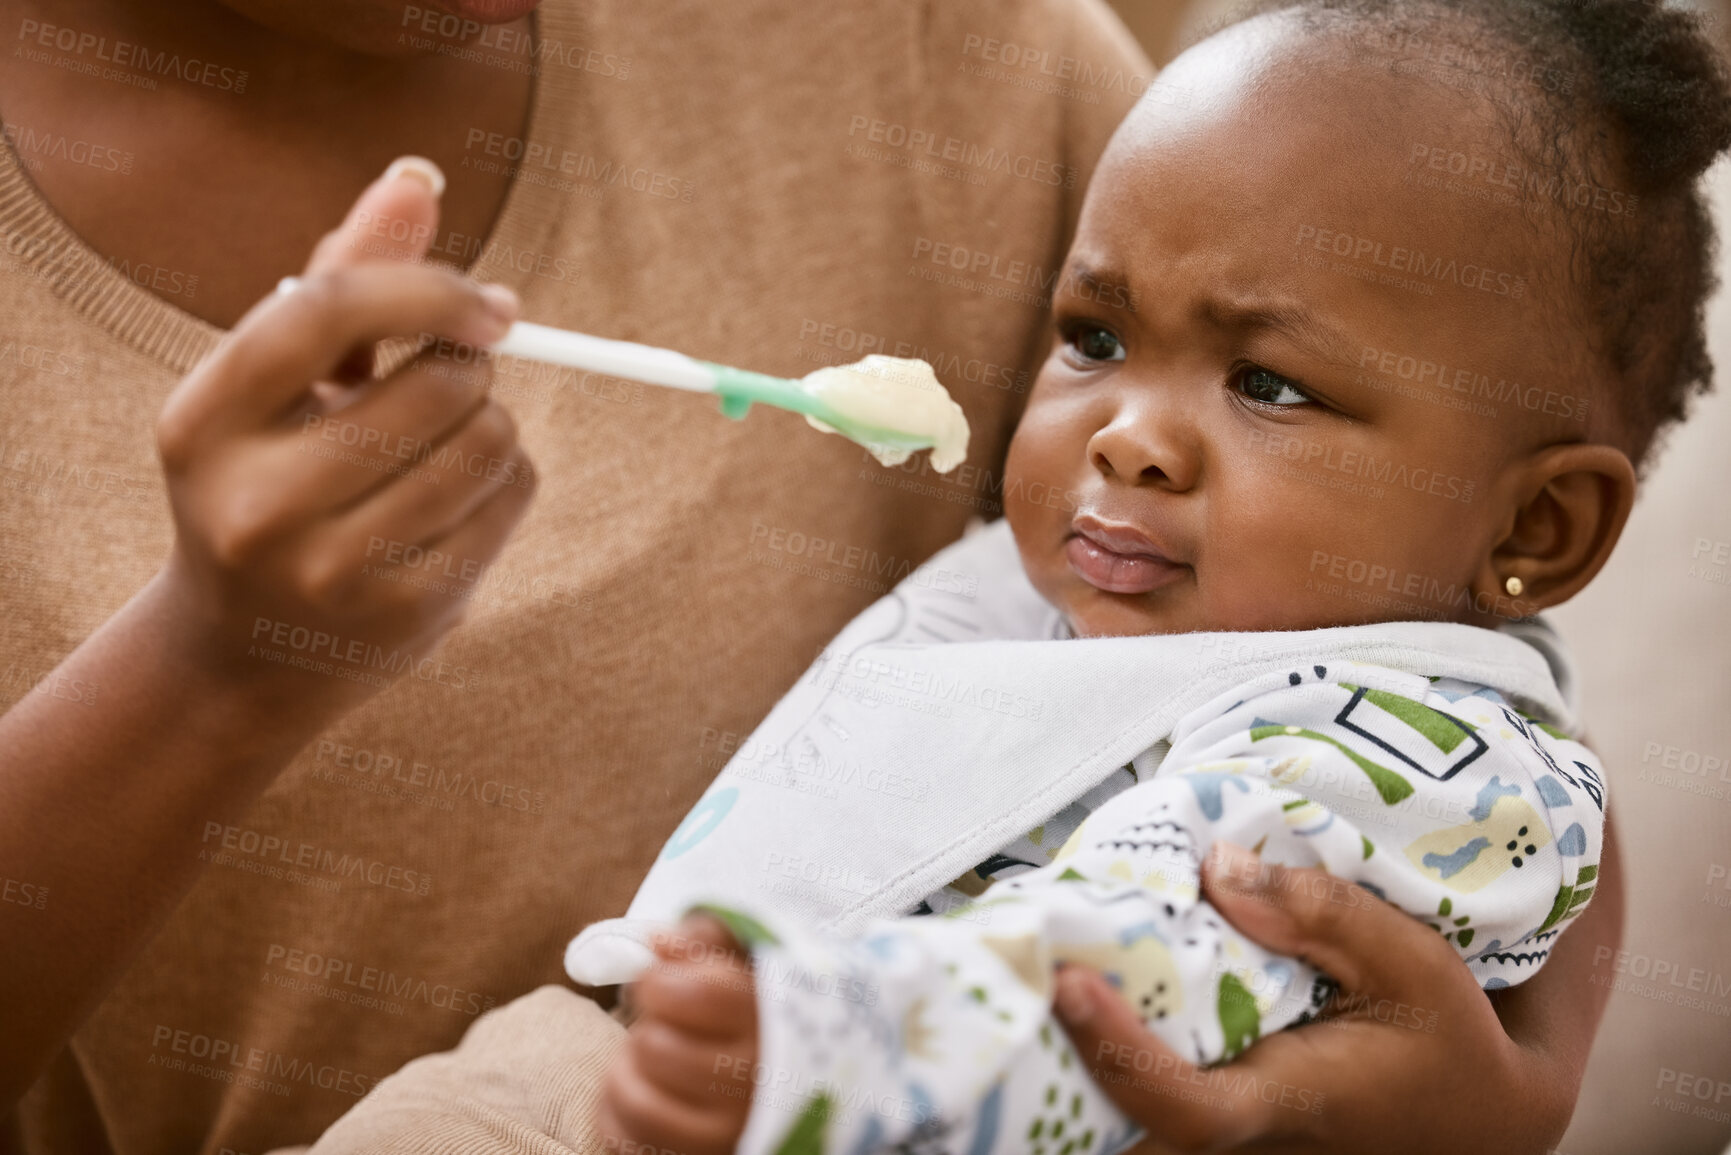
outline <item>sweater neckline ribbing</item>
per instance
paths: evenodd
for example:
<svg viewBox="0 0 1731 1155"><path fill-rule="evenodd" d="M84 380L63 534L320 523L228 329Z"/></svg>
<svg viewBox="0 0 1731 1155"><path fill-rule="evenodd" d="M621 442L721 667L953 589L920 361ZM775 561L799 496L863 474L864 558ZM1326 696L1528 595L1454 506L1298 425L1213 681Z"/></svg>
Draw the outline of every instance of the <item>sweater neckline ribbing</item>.
<svg viewBox="0 0 1731 1155"><path fill-rule="evenodd" d="M176 373L188 373L228 332L138 285L85 240L63 219L32 181L6 134L0 134L0 242L18 273L39 279L52 293L96 327ZM548 191L513 174L504 200L478 255L465 270L479 279L502 282L521 292L530 277L509 260L495 260L492 254L538 248L551 229L557 206L550 204ZM537 67L534 71L526 138L537 141L563 136L562 126L553 121L549 89L565 76L566 69ZM567 0L549 0L532 14L532 42L559 41L569 16Z"/></svg>

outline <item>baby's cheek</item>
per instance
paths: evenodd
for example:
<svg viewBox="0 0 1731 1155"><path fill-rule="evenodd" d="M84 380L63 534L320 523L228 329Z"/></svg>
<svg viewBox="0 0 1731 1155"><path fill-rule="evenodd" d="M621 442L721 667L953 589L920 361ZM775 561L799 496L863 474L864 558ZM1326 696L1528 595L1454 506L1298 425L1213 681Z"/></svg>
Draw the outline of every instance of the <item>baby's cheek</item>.
<svg viewBox="0 0 1731 1155"><path fill-rule="evenodd" d="M1319 500L1307 493L1287 502L1269 501L1242 516L1243 531L1232 535L1237 563L1225 577L1235 606L1251 615L1256 625L1235 628L1296 629L1396 620L1437 620L1457 617L1454 591L1467 588L1473 576L1472 552L1475 535L1465 519L1385 493L1373 495L1336 492Z"/></svg>
<svg viewBox="0 0 1731 1155"><path fill-rule="evenodd" d="M1362 529L1346 511L1335 511L1306 493L1293 493L1290 482L1247 475L1242 486L1211 496L1208 540L1202 553L1201 592L1210 620L1204 628L1227 630L1306 629L1336 620L1353 604L1322 585L1335 557L1362 553Z"/></svg>
<svg viewBox="0 0 1731 1155"><path fill-rule="evenodd" d="M1004 470L1002 497L1004 515L1030 563L1030 575L1038 579L1036 558L1028 556L1030 551L1042 556L1051 551L1066 533L1077 509L1076 493L1080 478L1086 474L1086 440L1054 415L1031 409L1011 443Z"/></svg>

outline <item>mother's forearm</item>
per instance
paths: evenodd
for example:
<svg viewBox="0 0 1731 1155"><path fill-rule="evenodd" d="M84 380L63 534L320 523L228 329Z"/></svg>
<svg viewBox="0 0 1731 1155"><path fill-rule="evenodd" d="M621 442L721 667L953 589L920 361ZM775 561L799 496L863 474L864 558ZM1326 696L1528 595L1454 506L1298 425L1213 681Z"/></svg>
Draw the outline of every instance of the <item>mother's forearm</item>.
<svg viewBox="0 0 1731 1155"><path fill-rule="evenodd" d="M1607 813L1598 879L1590 906L1562 933L1543 969L1526 983L1491 993L1493 1005L1508 1037L1529 1052L1537 1064L1549 1071L1554 1100L1546 1105L1558 1118L1554 1129L1559 1140L1572 1114L1593 1042L1610 993L1607 983L1593 981L1596 974L1606 973L1601 964L1620 949L1623 935L1624 895L1620 858L1610 817Z"/></svg>
<svg viewBox="0 0 1731 1155"><path fill-rule="evenodd" d="M336 713L340 699L308 675L271 668L221 668L204 659L171 583L160 576L0 718L0 899L0 1085L2 1116L147 943L199 874L198 852L207 831L239 817L302 746Z"/></svg>

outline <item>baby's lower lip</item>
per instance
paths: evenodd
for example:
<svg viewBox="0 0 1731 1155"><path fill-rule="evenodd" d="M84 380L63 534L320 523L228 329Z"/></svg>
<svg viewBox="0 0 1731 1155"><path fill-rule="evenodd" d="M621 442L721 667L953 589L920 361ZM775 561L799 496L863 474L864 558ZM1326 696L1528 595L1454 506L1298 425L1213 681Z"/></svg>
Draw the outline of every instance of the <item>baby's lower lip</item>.
<svg viewBox="0 0 1731 1155"><path fill-rule="evenodd" d="M1189 568L1163 558L1114 552L1083 536L1070 537L1064 546L1070 568L1086 582L1105 592L1124 594L1145 594L1173 583L1183 577Z"/></svg>

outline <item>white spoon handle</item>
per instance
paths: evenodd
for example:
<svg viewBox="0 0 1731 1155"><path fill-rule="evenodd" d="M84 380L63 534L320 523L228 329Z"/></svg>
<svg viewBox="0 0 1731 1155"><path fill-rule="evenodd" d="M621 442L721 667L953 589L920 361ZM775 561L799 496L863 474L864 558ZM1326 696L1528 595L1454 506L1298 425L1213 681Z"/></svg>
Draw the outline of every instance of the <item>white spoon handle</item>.
<svg viewBox="0 0 1731 1155"><path fill-rule="evenodd" d="M513 324L503 339L491 348L493 352L611 375L651 384L697 392L713 393L718 381L715 369L676 351L635 343L601 338L544 325L520 321ZM300 284L297 277L284 277L277 286L277 294L291 293Z"/></svg>
<svg viewBox="0 0 1731 1155"><path fill-rule="evenodd" d="M714 392L717 378L714 371L692 358L674 351L635 343L601 338L534 323L520 321L513 324L503 339L492 347L495 352L631 379L635 381L698 392Z"/></svg>

